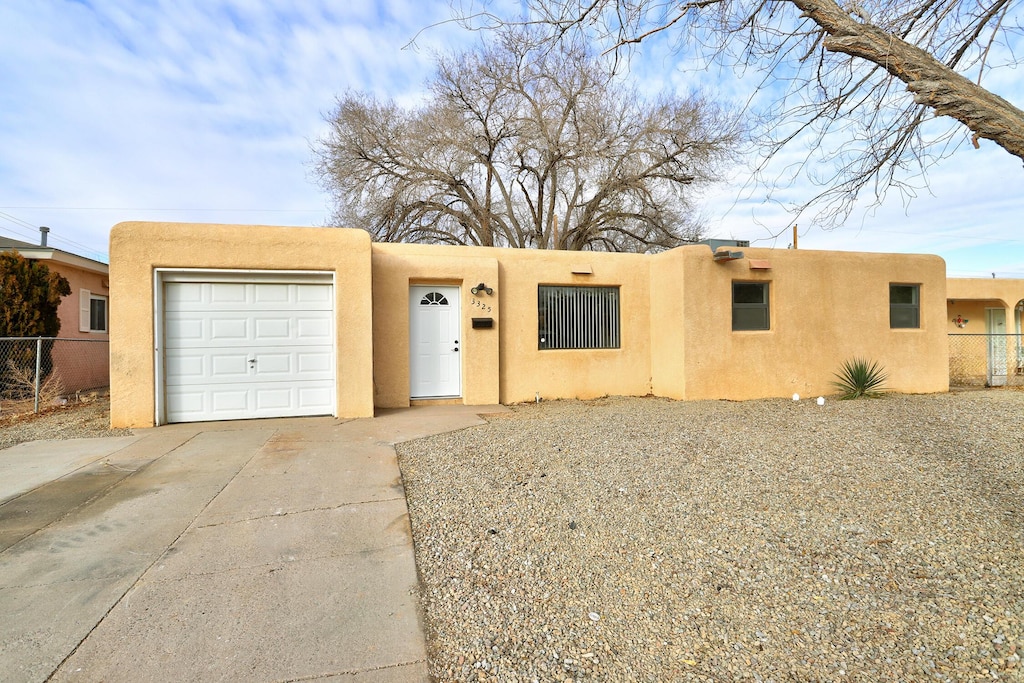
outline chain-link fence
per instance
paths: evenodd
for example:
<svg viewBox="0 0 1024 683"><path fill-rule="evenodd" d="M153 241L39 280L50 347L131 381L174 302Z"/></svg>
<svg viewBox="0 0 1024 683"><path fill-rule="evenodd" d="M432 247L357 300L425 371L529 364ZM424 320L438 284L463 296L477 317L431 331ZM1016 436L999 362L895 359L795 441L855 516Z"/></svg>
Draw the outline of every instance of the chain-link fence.
<svg viewBox="0 0 1024 683"><path fill-rule="evenodd" d="M949 335L949 370L951 387L969 387L1024 386L1024 335L1016 334L966 334L954 333Z"/></svg>
<svg viewBox="0 0 1024 683"><path fill-rule="evenodd" d="M109 343L104 340L49 338L0 338L0 414L31 412L79 400L83 392L109 387Z"/></svg>

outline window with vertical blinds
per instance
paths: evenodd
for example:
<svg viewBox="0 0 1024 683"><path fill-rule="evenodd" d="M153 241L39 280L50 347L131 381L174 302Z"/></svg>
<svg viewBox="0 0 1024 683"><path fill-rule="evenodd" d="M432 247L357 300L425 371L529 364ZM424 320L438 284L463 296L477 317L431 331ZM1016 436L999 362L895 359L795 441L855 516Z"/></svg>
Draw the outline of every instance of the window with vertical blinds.
<svg viewBox="0 0 1024 683"><path fill-rule="evenodd" d="M620 349L619 287L542 286L538 286L539 349Z"/></svg>

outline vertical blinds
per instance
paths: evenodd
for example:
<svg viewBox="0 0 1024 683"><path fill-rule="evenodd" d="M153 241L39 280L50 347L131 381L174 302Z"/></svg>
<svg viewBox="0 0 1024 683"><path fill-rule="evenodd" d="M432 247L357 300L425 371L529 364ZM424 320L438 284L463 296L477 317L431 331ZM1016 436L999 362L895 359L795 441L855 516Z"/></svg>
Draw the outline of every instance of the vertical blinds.
<svg viewBox="0 0 1024 683"><path fill-rule="evenodd" d="M603 349L620 348L619 287L594 287L538 286L539 349Z"/></svg>

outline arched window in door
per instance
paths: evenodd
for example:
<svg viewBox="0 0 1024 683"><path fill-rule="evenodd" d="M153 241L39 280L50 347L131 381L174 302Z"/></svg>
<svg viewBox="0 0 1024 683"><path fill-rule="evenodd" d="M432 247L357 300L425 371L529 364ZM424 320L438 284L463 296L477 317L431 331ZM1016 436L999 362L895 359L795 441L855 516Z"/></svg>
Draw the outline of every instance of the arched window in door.
<svg viewBox="0 0 1024 683"><path fill-rule="evenodd" d="M442 294L438 292L429 292L420 300L420 305L425 306L445 306L449 305L447 298Z"/></svg>

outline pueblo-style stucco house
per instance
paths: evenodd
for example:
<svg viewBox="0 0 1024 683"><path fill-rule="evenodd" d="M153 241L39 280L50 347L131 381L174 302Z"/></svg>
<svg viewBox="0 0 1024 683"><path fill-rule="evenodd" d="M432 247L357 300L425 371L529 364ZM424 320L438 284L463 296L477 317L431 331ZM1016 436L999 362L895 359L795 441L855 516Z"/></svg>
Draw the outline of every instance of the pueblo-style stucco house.
<svg viewBox="0 0 1024 683"><path fill-rule="evenodd" d="M709 247L695 244L652 255L371 243L366 232L350 229L143 223L121 223L111 233L111 280L117 329L111 340L111 414L114 427L142 427L171 422L309 415L372 416L375 409L438 401L477 405L605 395L652 395L682 399L741 399L831 393L833 376L842 362L856 356L881 362L889 373L888 388L903 392L941 392L949 389L945 264L936 256Z"/></svg>

